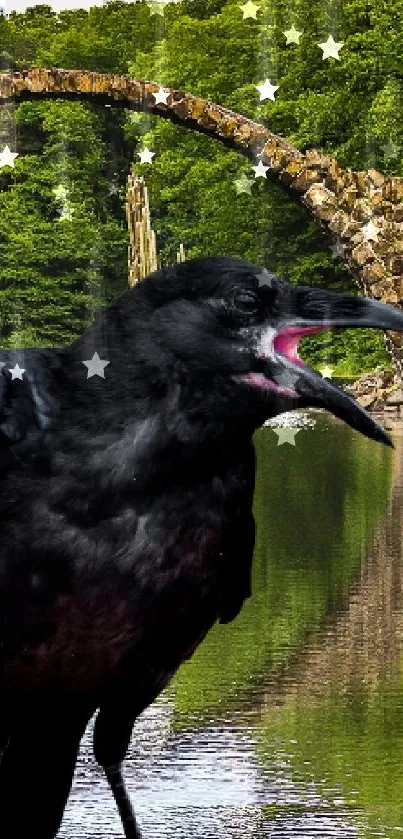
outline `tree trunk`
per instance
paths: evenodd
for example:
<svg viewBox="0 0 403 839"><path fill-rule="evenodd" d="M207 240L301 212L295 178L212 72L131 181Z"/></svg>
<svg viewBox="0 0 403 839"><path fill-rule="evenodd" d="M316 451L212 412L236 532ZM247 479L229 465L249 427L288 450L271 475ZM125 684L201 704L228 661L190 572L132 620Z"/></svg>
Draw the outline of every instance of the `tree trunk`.
<svg viewBox="0 0 403 839"><path fill-rule="evenodd" d="M403 178L386 177L372 168L367 172L344 170L331 155L321 155L315 149L303 153L269 131L266 127L224 107L198 97L165 87L168 102L155 104L155 94L161 85L153 81L136 80L130 77L79 70L32 68L18 73L0 74L0 101L20 101L36 98L79 98L152 113L219 140L232 149L237 150L254 161L259 158L288 193L307 207L344 247L343 257L358 281L364 294L389 303L401 304L403 297ZM387 338L392 354L396 377L401 379L403 364L403 334L390 332Z"/></svg>

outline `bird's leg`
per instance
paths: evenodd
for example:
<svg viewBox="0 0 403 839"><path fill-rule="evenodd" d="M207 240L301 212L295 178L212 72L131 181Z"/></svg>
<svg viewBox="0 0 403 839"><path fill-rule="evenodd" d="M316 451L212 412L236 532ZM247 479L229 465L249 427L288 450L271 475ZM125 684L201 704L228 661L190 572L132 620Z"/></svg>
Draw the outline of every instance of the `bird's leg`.
<svg viewBox="0 0 403 839"><path fill-rule="evenodd" d="M168 679L167 675L156 679L147 689L143 685L143 690L140 695L132 695L127 689L127 683L123 673L122 684L125 692L117 691L115 695L101 705L96 718L93 738L95 758L104 771L118 808L126 839L141 839L141 833L137 824L136 819L125 785L122 773L122 764L129 746L133 727L135 720L144 709L155 700Z"/></svg>
<svg viewBox="0 0 403 839"><path fill-rule="evenodd" d="M141 834L137 824L136 818L124 782L121 764L107 766L103 767L108 782L114 797L124 829L125 839L141 839Z"/></svg>
<svg viewBox="0 0 403 839"><path fill-rule="evenodd" d="M103 769L117 805L126 839L141 839L141 834L137 824L135 815L125 786L122 771L122 765L130 740L137 709L127 708L123 702L101 707L96 718L94 733L94 756Z"/></svg>

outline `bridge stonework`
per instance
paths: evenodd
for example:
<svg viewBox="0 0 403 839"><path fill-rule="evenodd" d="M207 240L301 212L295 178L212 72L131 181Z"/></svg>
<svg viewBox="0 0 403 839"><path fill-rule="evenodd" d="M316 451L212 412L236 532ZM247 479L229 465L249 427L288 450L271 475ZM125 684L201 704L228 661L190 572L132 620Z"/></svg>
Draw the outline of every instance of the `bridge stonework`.
<svg viewBox="0 0 403 839"><path fill-rule="evenodd" d="M0 74L0 102L15 101L38 98L79 98L151 113L214 138L256 162L259 158L269 169L269 175L283 185L289 195L304 205L342 246L343 258L360 285L362 293L385 302L399 305L403 304L403 178L385 176L376 170L358 171L343 169L331 155L324 155L313 149L303 153L261 124L208 100L166 86L167 104L155 102L155 94L160 86L157 82L137 80L128 76L58 68L32 68L20 72ZM403 334L390 332L385 339L391 352L396 380L401 380L403 371Z"/></svg>

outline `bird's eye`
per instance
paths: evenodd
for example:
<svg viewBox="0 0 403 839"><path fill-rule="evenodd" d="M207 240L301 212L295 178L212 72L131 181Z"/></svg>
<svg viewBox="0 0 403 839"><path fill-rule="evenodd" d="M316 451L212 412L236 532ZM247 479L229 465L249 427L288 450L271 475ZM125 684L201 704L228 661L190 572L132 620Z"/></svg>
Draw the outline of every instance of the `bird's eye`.
<svg viewBox="0 0 403 839"><path fill-rule="evenodd" d="M239 290L234 293L232 300L233 305L236 310L241 313L248 314L252 314L257 312L259 308L259 301L256 295L251 291L243 291Z"/></svg>

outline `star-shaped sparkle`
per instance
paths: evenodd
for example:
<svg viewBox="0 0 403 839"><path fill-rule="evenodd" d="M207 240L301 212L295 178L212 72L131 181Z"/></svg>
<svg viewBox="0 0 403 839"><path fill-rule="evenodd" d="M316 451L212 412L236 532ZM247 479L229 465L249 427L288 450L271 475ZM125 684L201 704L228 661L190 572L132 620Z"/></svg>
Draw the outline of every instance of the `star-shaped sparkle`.
<svg viewBox="0 0 403 839"><path fill-rule="evenodd" d="M72 220L72 216L74 212L74 208L70 207L66 204L61 208L57 209L57 211L60 215L60 217L58 221Z"/></svg>
<svg viewBox="0 0 403 839"><path fill-rule="evenodd" d="M275 374L274 379L276 383L285 388L294 389L295 384L298 380L300 376L300 373L287 368L278 374Z"/></svg>
<svg viewBox="0 0 403 839"><path fill-rule="evenodd" d="M340 60L338 53L343 46L345 42L335 42L332 35L329 35L326 42L318 43L318 46L323 50L323 54L322 59L333 58Z"/></svg>
<svg viewBox="0 0 403 839"><path fill-rule="evenodd" d="M256 87L260 93L260 102L268 98L275 102L274 94L279 88L279 86L273 85L267 77L262 85L256 85Z"/></svg>
<svg viewBox="0 0 403 839"><path fill-rule="evenodd" d="M255 179L261 177L267 178L266 173L270 167L266 166L263 165L262 161L259 161L259 165L251 166L255 173Z"/></svg>
<svg viewBox="0 0 403 839"><path fill-rule="evenodd" d="M137 153L140 158L140 162L143 164L144 163L152 163L152 157L155 156L155 153L150 151L147 146L142 152Z"/></svg>
<svg viewBox="0 0 403 839"><path fill-rule="evenodd" d="M163 87L161 86L160 86L157 92L152 94L155 99L155 104L163 103L163 104L167 105L167 98L169 94L169 91L165 91Z"/></svg>
<svg viewBox="0 0 403 839"><path fill-rule="evenodd" d="M92 359L81 362L88 368L87 378L97 375L103 378L105 378L104 368L110 363L108 360L101 360L97 352L94 352Z"/></svg>
<svg viewBox="0 0 403 839"><path fill-rule="evenodd" d="M263 268L261 272L255 275L258 280L258 287L266 286L271 287L272 285L272 278L266 268Z"/></svg>
<svg viewBox="0 0 403 839"><path fill-rule="evenodd" d="M142 116L143 116L141 112L131 112L128 114L128 118L132 124L140 124L142 120Z"/></svg>
<svg viewBox="0 0 403 839"><path fill-rule="evenodd" d="M398 158L400 151L400 147L389 138L387 143L381 147L384 153L385 160L388 160L392 158Z"/></svg>
<svg viewBox="0 0 403 839"><path fill-rule="evenodd" d="M68 193L68 189L63 185L61 184L54 188L53 188L52 192L54 193L56 200L63 202L67 200Z"/></svg>
<svg viewBox="0 0 403 839"><path fill-rule="evenodd" d="M25 372L25 368L20 368L18 364L19 363L17 363L14 368L9 368L9 372L10 371L12 376L12 380L17 379L23 380L23 373Z"/></svg>
<svg viewBox="0 0 403 839"><path fill-rule="evenodd" d="M334 372L334 368L328 365L319 368L319 370L323 377L328 379L332 378L333 372Z"/></svg>
<svg viewBox="0 0 403 839"><path fill-rule="evenodd" d="M158 14L162 16L164 15L164 7L162 3L158 3L153 0L146 0L147 5L150 11L150 16L153 15Z"/></svg>
<svg viewBox="0 0 403 839"><path fill-rule="evenodd" d="M235 187L238 195L242 193L246 193L251 195L251 186L255 181L252 179L248 179L245 173L243 173L238 180L234 181Z"/></svg>
<svg viewBox="0 0 403 839"><path fill-rule="evenodd" d="M3 150L0 154L0 168L7 166L14 168L14 161L18 154L19 153L12 153L8 145L6 145Z"/></svg>
<svg viewBox="0 0 403 839"><path fill-rule="evenodd" d="M374 224L372 220L371 220L362 228L362 232L365 240L378 241L378 235L380 231L378 227Z"/></svg>
<svg viewBox="0 0 403 839"><path fill-rule="evenodd" d="M243 13L243 20L248 18L252 18L256 19L257 12L260 8L260 6L252 2L252 0L248 0L244 5L239 6Z"/></svg>
<svg viewBox="0 0 403 839"><path fill-rule="evenodd" d="M283 31L283 33L286 37L286 45L293 43L299 44L299 39L303 33L303 31L298 31L295 27L293 23L289 30Z"/></svg>
<svg viewBox="0 0 403 839"><path fill-rule="evenodd" d="M336 243L330 246L330 249L334 257L344 257L345 251L345 245L344 245L339 241L336 242Z"/></svg>
<svg viewBox="0 0 403 839"><path fill-rule="evenodd" d="M296 445L295 438L296 434L301 430L300 428L282 427L273 427L273 431L278 435L278 441L277 445L279 446L287 443L294 446Z"/></svg>

